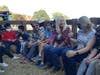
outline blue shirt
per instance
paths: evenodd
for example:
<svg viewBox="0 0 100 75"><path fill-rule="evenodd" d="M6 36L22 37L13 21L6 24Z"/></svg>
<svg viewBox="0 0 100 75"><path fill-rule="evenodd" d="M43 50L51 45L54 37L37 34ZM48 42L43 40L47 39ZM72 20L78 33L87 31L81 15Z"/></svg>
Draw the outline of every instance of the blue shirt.
<svg viewBox="0 0 100 75"><path fill-rule="evenodd" d="M44 31L45 39L47 39L51 36L52 32L51 30L46 30Z"/></svg>

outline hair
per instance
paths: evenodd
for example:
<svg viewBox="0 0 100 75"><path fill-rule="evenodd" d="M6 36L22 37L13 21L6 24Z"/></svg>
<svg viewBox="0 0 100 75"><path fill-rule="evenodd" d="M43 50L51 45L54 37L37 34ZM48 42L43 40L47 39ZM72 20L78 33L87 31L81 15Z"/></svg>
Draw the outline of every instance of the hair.
<svg viewBox="0 0 100 75"><path fill-rule="evenodd" d="M55 18L56 26L56 30L57 32L61 32L60 25L59 27L60 20L64 20L64 24L65 22L64 26L63 31L65 30L67 25L66 21L63 16L60 16Z"/></svg>
<svg viewBox="0 0 100 75"><path fill-rule="evenodd" d="M10 27L12 26L8 23L7 23L3 26L6 28Z"/></svg>
<svg viewBox="0 0 100 75"><path fill-rule="evenodd" d="M91 28L95 27L94 26L94 25L91 21L87 16L82 16L79 18L79 22L80 24L84 23L90 27Z"/></svg>
<svg viewBox="0 0 100 75"><path fill-rule="evenodd" d="M24 25L20 25L19 24L18 29L21 29L23 32L25 30L25 26Z"/></svg>
<svg viewBox="0 0 100 75"><path fill-rule="evenodd" d="M49 21L45 21L44 23L44 27L48 26L48 25L52 26L52 23Z"/></svg>
<svg viewBox="0 0 100 75"><path fill-rule="evenodd" d="M36 25L40 26L38 25L40 24L36 21L33 22L35 23L31 23L31 26L34 27Z"/></svg>

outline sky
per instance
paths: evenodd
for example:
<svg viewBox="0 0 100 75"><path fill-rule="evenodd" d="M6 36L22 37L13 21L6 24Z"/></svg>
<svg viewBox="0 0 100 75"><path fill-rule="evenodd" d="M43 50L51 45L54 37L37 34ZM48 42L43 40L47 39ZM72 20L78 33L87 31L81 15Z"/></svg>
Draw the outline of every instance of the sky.
<svg viewBox="0 0 100 75"><path fill-rule="evenodd" d="M33 15L34 12L39 10L42 9L46 11L50 17L52 17L52 13L56 12L60 12L66 15L70 18L79 18L81 16L96 17L100 17L100 0L0 0L0 6L5 5L9 7L7 8L11 9L9 10L15 13L17 13L29 15Z"/></svg>

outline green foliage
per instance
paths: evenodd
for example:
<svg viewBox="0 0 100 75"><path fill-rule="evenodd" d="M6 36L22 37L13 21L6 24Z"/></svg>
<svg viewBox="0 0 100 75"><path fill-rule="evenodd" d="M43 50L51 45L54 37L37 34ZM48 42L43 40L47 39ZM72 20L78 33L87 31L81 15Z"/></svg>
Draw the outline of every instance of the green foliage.
<svg viewBox="0 0 100 75"><path fill-rule="evenodd" d="M2 6L0 6L0 11L9 11L8 7L4 5Z"/></svg>
<svg viewBox="0 0 100 75"><path fill-rule="evenodd" d="M4 18L0 17L0 21L3 21L3 19Z"/></svg>
<svg viewBox="0 0 100 75"><path fill-rule="evenodd" d="M60 16L64 16L65 19L68 19L69 17L59 12L56 12L51 15L53 16L52 19L56 19L55 18Z"/></svg>
<svg viewBox="0 0 100 75"><path fill-rule="evenodd" d="M46 21L47 19L47 21L51 19L49 17L45 10L39 10L35 12L34 13L33 18L32 19L39 22L44 21Z"/></svg>

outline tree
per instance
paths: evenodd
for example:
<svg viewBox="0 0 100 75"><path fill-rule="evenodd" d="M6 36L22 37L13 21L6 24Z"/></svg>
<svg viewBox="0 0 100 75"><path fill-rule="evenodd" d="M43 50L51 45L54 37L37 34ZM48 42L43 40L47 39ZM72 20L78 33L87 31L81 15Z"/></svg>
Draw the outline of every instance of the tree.
<svg viewBox="0 0 100 75"><path fill-rule="evenodd" d="M45 10L39 10L35 12L34 13L33 18L32 19L39 22L43 21L47 21L51 19L49 17Z"/></svg>
<svg viewBox="0 0 100 75"><path fill-rule="evenodd" d="M65 19L68 19L69 17L59 12L56 12L51 15L53 16L52 19L54 19L59 16L64 16Z"/></svg>
<svg viewBox="0 0 100 75"><path fill-rule="evenodd" d="M8 7L4 5L2 6L0 6L0 11L9 11Z"/></svg>

